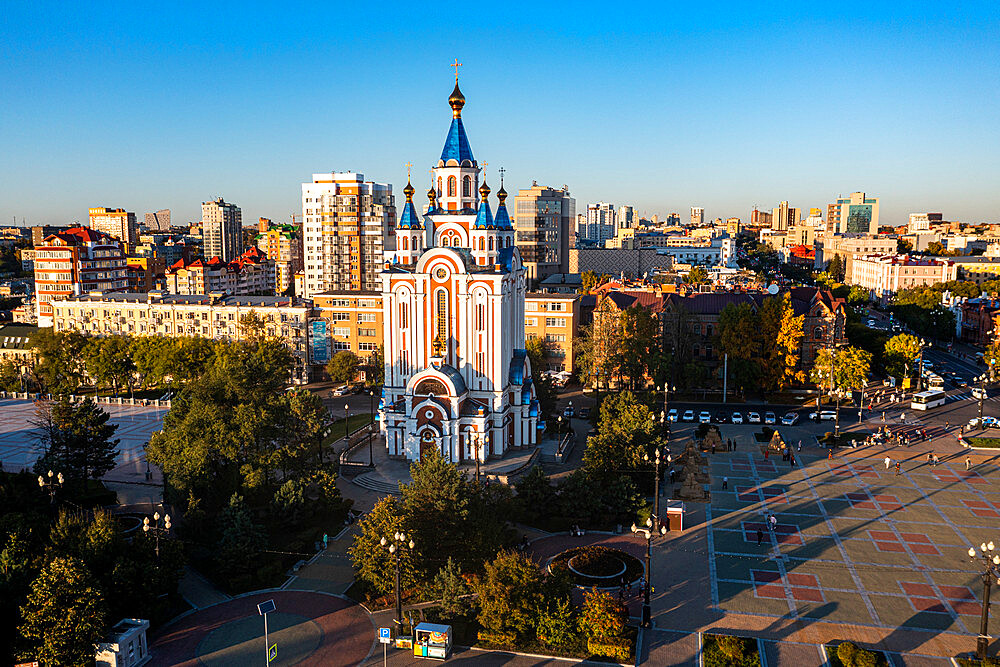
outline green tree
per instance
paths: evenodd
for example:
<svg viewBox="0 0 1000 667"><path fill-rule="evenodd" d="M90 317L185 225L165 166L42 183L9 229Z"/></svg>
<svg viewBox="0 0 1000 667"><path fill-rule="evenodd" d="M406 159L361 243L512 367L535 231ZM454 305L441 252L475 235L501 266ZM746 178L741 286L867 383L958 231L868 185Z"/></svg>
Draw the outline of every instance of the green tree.
<svg viewBox="0 0 1000 667"><path fill-rule="evenodd" d="M784 296L765 299L764 304L770 308L762 308L760 332L762 336L762 354L760 360L765 388L772 391L784 389L794 382L805 381L805 374L799 368L801 342L803 337L804 315L796 316L790 300L790 296L787 292ZM767 316L776 320L765 325L764 313L773 309L773 316L769 311Z"/></svg>
<svg viewBox="0 0 1000 667"><path fill-rule="evenodd" d="M492 560L485 563L485 571L475 586L479 607L478 619L483 628L490 632L498 634L512 634L522 640L534 639L538 621L537 610L541 602L542 579L541 572L533 561L525 555L509 551L503 551Z"/></svg>
<svg viewBox="0 0 1000 667"><path fill-rule="evenodd" d="M835 254L829 262L826 270L830 275L833 280L839 283L844 283L846 267L843 260L839 254Z"/></svg>
<svg viewBox="0 0 1000 667"><path fill-rule="evenodd" d="M120 387L128 387L131 391L135 370L135 365L132 359L132 345L125 336L108 336L89 339L84 351L87 373L97 386L110 386L117 397Z"/></svg>
<svg viewBox="0 0 1000 667"><path fill-rule="evenodd" d="M342 350L333 355L326 367L327 372L334 383L343 384L349 383L353 381L357 375L358 367L360 362L358 358L353 352Z"/></svg>
<svg viewBox="0 0 1000 667"><path fill-rule="evenodd" d="M394 590L394 571L396 555L390 555L386 547L381 544L382 539L391 540L392 536L398 532L409 533L404 523L403 512L399 502L393 496L386 496L377 502L373 508L359 521L359 532L348 551L350 558L358 579L362 581L377 595L386 595ZM429 545L421 545L414 536L415 550L404 549L398 552L400 567L400 582L403 590L413 589L417 581L417 550L434 548Z"/></svg>
<svg viewBox="0 0 1000 667"><path fill-rule="evenodd" d="M472 533L469 521L472 501L472 487L457 467L444 459L436 448L410 465L411 483L401 486L406 526L418 542L425 569L425 574L435 571L451 556L457 557L463 565L473 567L477 564L469 552L468 543Z"/></svg>
<svg viewBox="0 0 1000 667"><path fill-rule="evenodd" d="M12 360L5 360L0 363L0 389L7 391L22 391L22 376L20 366Z"/></svg>
<svg viewBox="0 0 1000 667"><path fill-rule="evenodd" d="M909 253L913 251L913 246L911 242L905 238L899 237L897 240L897 253L902 254Z"/></svg>
<svg viewBox="0 0 1000 667"><path fill-rule="evenodd" d="M20 628L22 635L32 643L32 651L24 657L30 657L48 665L72 667L94 664L94 644L102 639L107 628L107 610L103 594L84 564L78 559L70 557L56 557L44 566L32 585L26 602L20 609L24 620Z"/></svg>
<svg viewBox="0 0 1000 667"><path fill-rule="evenodd" d="M254 522L250 511L247 507L242 496L234 493L226 507L219 517L219 538L214 557L216 567L234 588L239 588L251 575L256 566L255 561L264 547L266 542L263 530Z"/></svg>
<svg viewBox="0 0 1000 667"><path fill-rule="evenodd" d="M620 316L620 325L621 355L619 365L619 374L627 379L629 387L634 390L645 386L647 375L652 375L652 363L659 350L659 322L647 309L636 306L625 309Z"/></svg>
<svg viewBox="0 0 1000 667"><path fill-rule="evenodd" d="M366 374L366 384L370 387L381 387L384 382L385 367L384 348L380 344L367 358L364 365Z"/></svg>
<svg viewBox="0 0 1000 667"><path fill-rule="evenodd" d="M702 284L708 281L708 273L706 269L700 266L693 266L684 278L684 282L690 284Z"/></svg>
<svg viewBox="0 0 1000 667"><path fill-rule="evenodd" d="M761 368L759 362L762 355L761 347L762 339L759 329L759 320L748 303L733 304L727 305L720 311L717 336L719 353L728 354L728 366L731 384L742 392L749 387L758 386ZM781 320L777 320L773 328L776 335Z"/></svg>
<svg viewBox="0 0 1000 667"><path fill-rule="evenodd" d="M593 271L584 271L581 275L581 285L577 292L587 294L592 290L601 285L611 280L611 276L606 274L598 274Z"/></svg>
<svg viewBox="0 0 1000 667"><path fill-rule="evenodd" d="M459 618L467 612L470 606L468 597L471 593L471 589L463 579L460 568L453 558L449 557L445 566L438 571L433 580L433 596L439 600L439 606L443 615L447 618L452 619Z"/></svg>
<svg viewBox="0 0 1000 667"><path fill-rule="evenodd" d="M550 646L563 646L569 644L576 636L576 614L570 599L546 600L544 605L539 608L537 615L536 635L541 642Z"/></svg>
<svg viewBox="0 0 1000 667"><path fill-rule="evenodd" d="M538 521L544 516L552 511L556 498L556 490L545 473L541 465L535 465L523 476L515 482L517 513L521 520L530 525L538 525Z"/></svg>
<svg viewBox="0 0 1000 667"><path fill-rule="evenodd" d="M915 363L920 354L922 347L920 338L909 334L903 333L895 336L886 341L884 348L884 357L887 370L893 376L901 380L905 377L914 377L917 370Z"/></svg>
<svg viewBox="0 0 1000 667"><path fill-rule="evenodd" d="M85 378L84 351L88 339L80 332L70 331L56 333L50 329L41 329L33 336L32 341L37 351L38 361L35 368L35 375L46 390L55 394L75 392L83 383Z"/></svg>
<svg viewBox="0 0 1000 667"><path fill-rule="evenodd" d="M992 341L986 347L984 351L984 363L986 364L990 378L994 380L1000 377L1000 336L994 336Z"/></svg>
<svg viewBox="0 0 1000 667"><path fill-rule="evenodd" d="M866 384L870 370L872 354L864 350L849 346L841 348L824 348L820 350L815 360L810 379L824 389L831 391L849 392L863 389Z"/></svg>
<svg viewBox="0 0 1000 667"><path fill-rule="evenodd" d="M584 600L579 619L579 629L588 639L603 642L610 640L621 638L624 634L627 622L627 612L624 606L608 592L599 591L595 588L584 593Z"/></svg>
<svg viewBox="0 0 1000 667"><path fill-rule="evenodd" d="M109 423L110 415L88 397L78 403L73 403L64 395L52 402L39 402L33 423L39 430L39 440L45 452L36 463L36 472L55 470L62 472L70 479L81 480L101 477L115 466L115 460L119 452L117 448L120 441L113 437L118 428L117 424Z"/></svg>
<svg viewBox="0 0 1000 667"><path fill-rule="evenodd" d="M610 475L623 471L632 471L646 466L643 458L663 443L659 424L648 407L637 400L633 393L625 391L607 396L601 403L598 433L589 437L583 459L585 469L599 476Z"/></svg>

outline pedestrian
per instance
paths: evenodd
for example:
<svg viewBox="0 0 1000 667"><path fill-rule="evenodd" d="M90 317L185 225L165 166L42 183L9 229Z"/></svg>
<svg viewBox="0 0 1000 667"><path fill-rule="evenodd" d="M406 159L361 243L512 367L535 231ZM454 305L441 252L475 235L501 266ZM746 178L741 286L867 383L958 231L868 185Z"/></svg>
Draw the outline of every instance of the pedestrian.
<svg viewBox="0 0 1000 667"><path fill-rule="evenodd" d="M937 455L935 454L933 457L933 463L934 467L937 467L939 463L939 459Z"/></svg>
<svg viewBox="0 0 1000 667"><path fill-rule="evenodd" d="M790 458L789 460L790 464L790 468L795 466L795 459L794 454L790 454Z"/></svg>
<svg viewBox="0 0 1000 667"><path fill-rule="evenodd" d="M828 451L828 459L832 459L833 450L831 446Z"/></svg>
<svg viewBox="0 0 1000 667"><path fill-rule="evenodd" d="M771 529L775 531L777 524L778 520L774 514L773 513L770 517Z"/></svg>
<svg viewBox="0 0 1000 667"><path fill-rule="evenodd" d="M948 421L946 421L945 428L946 433L948 431L950 426L950 422Z"/></svg>
<svg viewBox="0 0 1000 667"><path fill-rule="evenodd" d="M971 461L970 457L967 456L965 459L965 464L966 470L970 470L971 468Z"/></svg>
<svg viewBox="0 0 1000 667"><path fill-rule="evenodd" d="M897 476L900 474L901 464L898 460L895 465L895 476Z"/></svg>
<svg viewBox="0 0 1000 667"><path fill-rule="evenodd" d="M728 477L724 475L723 479L722 488L724 489L728 489Z"/></svg>
<svg viewBox="0 0 1000 667"><path fill-rule="evenodd" d="M927 457L927 464L931 466L932 462L933 457L932 453L928 452Z"/></svg>
<svg viewBox="0 0 1000 667"><path fill-rule="evenodd" d="M674 483L675 479L675 470L672 466L669 470L669 475L670 483Z"/></svg>
<svg viewBox="0 0 1000 667"><path fill-rule="evenodd" d="M797 444L797 451L800 452L801 452L802 442L802 440L800 439Z"/></svg>
<svg viewBox="0 0 1000 667"><path fill-rule="evenodd" d="M756 532L757 542L757 546L761 546L763 538L763 533L759 526Z"/></svg>
<svg viewBox="0 0 1000 667"><path fill-rule="evenodd" d="M768 460L769 456L769 449L765 449L764 456L765 460Z"/></svg>
<svg viewBox="0 0 1000 667"><path fill-rule="evenodd" d="M323 541L324 549L328 548L328 544L329 538L327 533L324 533L323 537Z"/></svg>
<svg viewBox="0 0 1000 667"><path fill-rule="evenodd" d="M887 455L884 460L885 468L887 471L890 467L891 463L891 458Z"/></svg>

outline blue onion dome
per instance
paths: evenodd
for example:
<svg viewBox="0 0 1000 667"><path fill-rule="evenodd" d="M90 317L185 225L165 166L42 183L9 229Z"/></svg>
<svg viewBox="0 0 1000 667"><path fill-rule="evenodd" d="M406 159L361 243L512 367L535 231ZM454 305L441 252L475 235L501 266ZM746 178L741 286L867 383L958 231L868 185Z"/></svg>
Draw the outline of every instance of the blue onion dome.
<svg viewBox="0 0 1000 667"><path fill-rule="evenodd" d="M492 212L489 205L488 198L490 190L485 181L479 189L481 197L481 202L478 211L474 227L480 229L491 229L495 228L495 224Z"/></svg>
<svg viewBox="0 0 1000 667"><path fill-rule="evenodd" d="M415 190L409 181L403 190L406 200L398 222L398 228L405 229L418 229L422 228L421 220L413 204L413 196Z"/></svg>

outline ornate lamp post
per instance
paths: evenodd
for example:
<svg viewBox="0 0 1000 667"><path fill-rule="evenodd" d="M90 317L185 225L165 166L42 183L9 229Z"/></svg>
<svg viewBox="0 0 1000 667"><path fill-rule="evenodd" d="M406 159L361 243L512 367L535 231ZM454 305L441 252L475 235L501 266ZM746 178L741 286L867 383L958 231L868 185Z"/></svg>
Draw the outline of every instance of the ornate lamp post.
<svg viewBox="0 0 1000 667"><path fill-rule="evenodd" d="M917 388L917 393L922 392L922 381L924 369L923 364L923 354L926 343L922 337L919 341L918 369Z"/></svg>
<svg viewBox="0 0 1000 667"><path fill-rule="evenodd" d="M347 404L344 405L345 415L345 450L350 446L349 438L349 412L350 406Z"/></svg>
<svg viewBox="0 0 1000 667"><path fill-rule="evenodd" d="M369 435L369 448L370 458L369 467L374 468L373 453L374 423L374 396L375 390L374 388L368 391L370 398L370 412Z"/></svg>
<svg viewBox="0 0 1000 667"><path fill-rule="evenodd" d="M990 542L981 544L977 553L976 549L969 547L968 554L973 562L979 561L980 565L983 569L981 576L983 581L984 589L982 604L980 630L977 640L977 657L981 660L985 660L989 644L988 627L988 618L992 580L996 577L1000 586L1000 554L996 551L994 543Z"/></svg>
<svg viewBox="0 0 1000 667"><path fill-rule="evenodd" d="M55 501L56 491L64 485L64 478L62 473L55 474L50 469L47 474L47 480L45 476L39 475L37 479L40 489L47 490L50 496L50 504L55 506Z"/></svg>
<svg viewBox="0 0 1000 667"><path fill-rule="evenodd" d="M642 535L646 540L647 544L645 558L645 580L644 595L642 611L642 625L649 628L651 615L650 602L651 576L651 542L653 538L657 533L665 535L667 531L666 527L659 525L659 516L652 516L646 520L646 527L642 528L633 523L630 530L634 533Z"/></svg>
<svg viewBox="0 0 1000 667"><path fill-rule="evenodd" d="M382 536L380 543L382 547L387 548L389 554L394 556L395 574L396 621L397 626L402 624L401 598L400 577L400 550L405 548L411 550L415 547L414 541L410 539L402 532L395 532L391 539Z"/></svg>
<svg viewBox="0 0 1000 667"><path fill-rule="evenodd" d="M983 423L983 407L986 394L985 385L988 380L992 380L994 368L994 364L996 363L996 358L990 360L987 372L976 378L979 382L980 386L978 405L978 421L980 428L984 428Z"/></svg>
<svg viewBox="0 0 1000 667"><path fill-rule="evenodd" d="M159 543L161 533L165 536L170 533L171 525L170 515L165 514L163 517L163 525L160 524L160 516L159 512L154 512L153 517L153 524L150 523L149 517L144 517L142 529L147 534L151 532L155 535L155 553L158 561L160 557Z"/></svg>

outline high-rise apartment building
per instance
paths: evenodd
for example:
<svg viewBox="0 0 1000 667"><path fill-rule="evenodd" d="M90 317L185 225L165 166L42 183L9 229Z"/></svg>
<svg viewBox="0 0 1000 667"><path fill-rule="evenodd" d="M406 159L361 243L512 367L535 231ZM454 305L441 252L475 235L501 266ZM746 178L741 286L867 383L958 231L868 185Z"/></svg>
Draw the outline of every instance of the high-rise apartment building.
<svg viewBox="0 0 1000 667"><path fill-rule="evenodd" d="M130 250L138 243L138 227L135 213L126 211L120 208L114 209L103 207L91 207L89 211L89 228L102 232L126 244Z"/></svg>
<svg viewBox="0 0 1000 667"><path fill-rule="evenodd" d="M118 240L105 233L85 227L72 227L48 236L35 249L36 310L39 327L52 327L53 301L70 296L78 296L95 290L116 291L127 289L126 259Z"/></svg>
<svg viewBox="0 0 1000 667"><path fill-rule="evenodd" d="M702 225L704 222L704 208L700 207L691 207L690 212L690 223L694 225Z"/></svg>
<svg viewBox="0 0 1000 667"><path fill-rule="evenodd" d="M597 202L599 203L589 204L587 210L587 217L583 239L603 245L604 241L614 237L616 228L616 209L612 203Z"/></svg>
<svg viewBox="0 0 1000 667"><path fill-rule="evenodd" d="M838 198L836 202L828 205L827 231L831 233L862 233L877 234L879 224L879 198L868 198L864 192L855 192L846 198Z"/></svg>
<svg viewBox="0 0 1000 667"><path fill-rule="evenodd" d="M528 277L534 284L553 274L568 272L568 257L570 245L570 225L576 218L576 205L566 186L556 189L533 183L531 188L520 190L515 197L514 215L515 243L519 250Z"/></svg>
<svg viewBox="0 0 1000 667"><path fill-rule="evenodd" d="M797 224L800 216L798 208L789 206L787 201L783 201L779 203L779 207L773 209L771 216L771 228L776 231L784 231L788 230L790 226Z"/></svg>
<svg viewBox="0 0 1000 667"><path fill-rule="evenodd" d="M171 213L170 209L162 209L155 212L145 212L144 225L149 231L169 231L171 224Z"/></svg>
<svg viewBox="0 0 1000 667"><path fill-rule="evenodd" d="M257 245L275 265L275 289L278 294L284 293L294 282L294 273L303 269L302 235L297 227L287 224L273 224L268 219L269 226L257 235L256 240ZM261 218L261 224L267 219Z"/></svg>
<svg viewBox="0 0 1000 667"><path fill-rule="evenodd" d="M396 215L391 185L365 181L363 173L341 172L313 174L313 182L302 184L303 236L305 275L305 295L334 290L354 290L377 291L381 289L380 274L385 250L395 250L394 230Z"/></svg>
<svg viewBox="0 0 1000 667"><path fill-rule="evenodd" d="M202 219L201 223L203 239L204 257L210 259L217 257L223 262L229 262L236 259L243 253L242 224L242 213L240 208L232 203L227 203L220 197L215 200L202 203Z"/></svg>
<svg viewBox="0 0 1000 667"><path fill-rule="evenodd" d="M751 211L750 222L750 226L760 228L770 228L772 225L772 214L755 208Z"/></svg>
<svg viewBox="0 0 1000 667"><path fill-rule="evenodd" d="M668 226L679 226L681 222L680 214L676 212L673 212L668 215L664 221L664 224Z"/></svg>
<svg viewBox="0 0 1000 667"><path fill-rule="evenodd" d="M616 220L616 231L619 229L630 229L635 227L638 219L636 215L634 207L629 205L622 205L618 210Z"/></svg>

